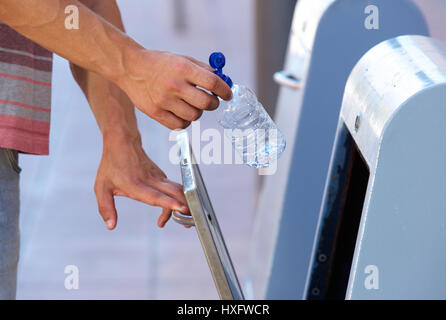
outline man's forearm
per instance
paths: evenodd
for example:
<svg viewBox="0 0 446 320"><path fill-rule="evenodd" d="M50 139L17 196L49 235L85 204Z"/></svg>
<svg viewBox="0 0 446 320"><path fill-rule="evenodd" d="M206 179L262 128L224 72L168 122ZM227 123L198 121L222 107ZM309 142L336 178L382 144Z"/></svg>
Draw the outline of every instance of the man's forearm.
<svg viewBox="0 0 446 320"><path fill-rule="evenodd" d="M124 143L140 143L140 135L138 130L134 107L132 103L125 93L114 84L95 73L86 71L85 76L86 82L78 82L87 97L88 101L104 139L104 143L115 142L122 145Z"/></svg>
<svg viewBox="0 0 446 320"><path fill-rule="evenodd" d="M126 74L125 62L126 51L142 47L116 27L89 9L79 1L75 0L0 0L0 20L4 22L25 36L83 68L94 71L115 82ZM75 4L79 9L80 29L69 30L65 28L65 20L67 16L65 12L65 7Z"/></svg>
<svg viewBox="0 0 446 320"><path fill-rule="evenodd" d="M111 136L111 139L115 139L117 135L130 139L138 139L139 135L133 105L127 95L114 84L109 81L98 74L84 69L70 62L70 66L74 77L83 91L88 100L97 121L99 127L105 139ZM80 0L83 4L119 29L124 32L124 28L118 6L114 0Z"/></svg>
<svg viewBox="0 0 446 320"><path fill-rule="evenodd" d="M119 29L120 31L125 32L124 26L122 20L119 8L115 0L79 0L79 1L108 22ZM88 70L81 67L71 62L70 63L70 67L72 71L74 77L87 97L88 99L88 86ZM105 83L106 79L101 80L100 77L94 77L94 82L103 82Z"/></svg>
<svg viewBox="0 0 446 320"><path fill-rule="evenodd" d="M150 117L171 129L186 128L191 122L199 119L204 110L216 110L220 101L211 92L225 100L232 99L232 92L229 86L205 64L193 58L166 52L145 49L117 28L76 0L0 0L0 19L27 37L66 58L76 65L99 74L112 81L126 93L136 107ZM65 9L72 4L79 8L79 30L69 30L65 29Z"/></svg>

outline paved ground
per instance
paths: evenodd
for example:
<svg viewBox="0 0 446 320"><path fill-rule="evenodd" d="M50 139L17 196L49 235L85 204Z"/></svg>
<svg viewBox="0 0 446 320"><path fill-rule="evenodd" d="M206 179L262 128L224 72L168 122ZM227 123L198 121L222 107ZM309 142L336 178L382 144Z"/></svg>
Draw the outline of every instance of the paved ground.
<svg viewBox="0 0 446 320"><path fill-rule="evenodd" d="M172 223L164 230L156 229L155 224L159 210L127 199L118 199L119 225L116 231L108 233L99 217L92 188L100 157L101 143L99 132L86 102L70 76L66 61L56 57L54 67L54 89L51 140L51 155L47 157L22 156L20 160L23 170L21 186L22 196L22 214L21 218L22 246L18 288L18 299L215 299L217 295L198 239L194 230L187 230ZM227 53L228 69L234 81L254 87L253 52L253 1L229 1L205 0L185 1L184 13L174 11L175 0L134 0L120 2L128 32L146 47L183 53L205 60L210 52L217 50ZM210 165L201 167L233 259L242 281L246 271L249 242L256 186L256 172L246 166ZM138 113L140 127L147 152L172 179L180 181L179 167L168 162L168 152L172 144L168 139L168 130ZM79 290L66 290L64 286L64 268L68 265L76 265L80 272ZM213 114L208 114L201 122L202 129L216 125Z"/></svg>

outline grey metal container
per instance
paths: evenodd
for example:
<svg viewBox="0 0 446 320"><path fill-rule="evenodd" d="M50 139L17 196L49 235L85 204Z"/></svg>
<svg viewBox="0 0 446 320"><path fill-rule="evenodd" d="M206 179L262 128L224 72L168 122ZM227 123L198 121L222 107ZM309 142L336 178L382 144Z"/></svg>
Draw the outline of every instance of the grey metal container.
<svg viewBox="0 0 446 320"><path fill-rule="evenodd" d="M247 284L247 297L252 298L283 299L299 299L303 297L306 276L309 264L326 177L345 85L348 77L354 66L365 53L376 44L399 35L408 34L427 35L428 31L423 17L417 7L410 0L381 0L369 1L347 0L300 0L296 7L284 70L275 75L276 81L281 85L275 119L287 140L287 149L279 160L276 173L264 171L265 177L260 196L253 237L250 275ZM369 15L365 9L370 5L375 5L379 11L379 29L366 29L365 22Z"/></svg>

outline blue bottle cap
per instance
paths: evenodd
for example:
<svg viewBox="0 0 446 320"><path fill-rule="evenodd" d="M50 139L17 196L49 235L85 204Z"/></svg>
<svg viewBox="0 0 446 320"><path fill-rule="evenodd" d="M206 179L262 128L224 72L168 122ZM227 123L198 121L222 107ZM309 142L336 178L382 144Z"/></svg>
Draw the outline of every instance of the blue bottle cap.
<svg viewBox="0 0 446 320"><path fill-rule="evenodd" d="M231 89L233 87L233 83L230 77L224 74L222 70L225 65L226 61L224 54L220 52L215 52L210 55L209 59L209 63L212 68L216 69L216 70L212 72L219 76L222 80L226 82Z"/></svg>
<svg viewBox="0 0 446 320"><path fill-rule="evenodd" d="M220 52L215 52L210 55L209 60L210 66L215 69L220 69L220 70L225 66L225 62L226 62L224 54Z"/></svg>

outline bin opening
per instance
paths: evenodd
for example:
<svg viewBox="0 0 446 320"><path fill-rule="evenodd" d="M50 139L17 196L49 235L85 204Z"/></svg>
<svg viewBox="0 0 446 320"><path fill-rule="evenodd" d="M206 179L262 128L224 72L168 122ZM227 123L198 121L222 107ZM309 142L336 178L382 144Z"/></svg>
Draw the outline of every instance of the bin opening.
<svg viewBox="0 0 446 320"><path fill-rule="evenodd" d="M357 235L360 223L369 177L369 169L367 165L354 142L353 143L346 185L343 198L344 203L341 207L335 241L334 243L333 260L328 285L326 299L344 299L346 294L352 261L355 248Z"/></svg>
<svg viewBox="0 0 446 320"><path fill-rule="evenodd" d="M311 300L338 299L344 299L346 295L352 262L366 193L370 174L368 166L346 126L343 124L336 139L331 162L327 185L321 210L321 220L311 265L306 293L306 298Z"/></svg>

